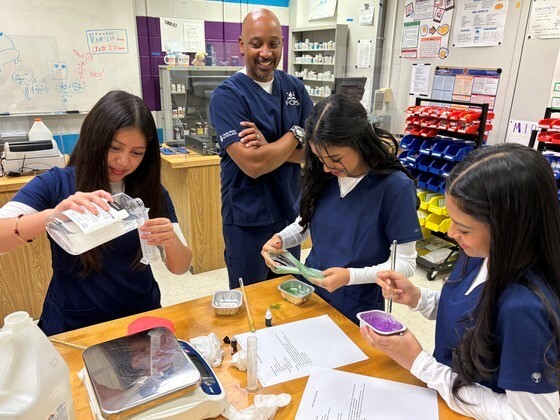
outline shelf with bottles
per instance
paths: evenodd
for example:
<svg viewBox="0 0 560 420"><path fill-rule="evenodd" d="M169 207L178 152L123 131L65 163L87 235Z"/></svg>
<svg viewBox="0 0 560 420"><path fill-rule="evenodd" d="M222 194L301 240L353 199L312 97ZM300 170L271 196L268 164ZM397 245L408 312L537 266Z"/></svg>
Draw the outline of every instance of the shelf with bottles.
<svg viewBox="0 0 560 420"><path fill-rule="evenodd" d="M303 78L307 90L314 102L330 95L336 77L344 77L346 69L346 62L348 31L348 25L339 24L313 27L291 29L291 50L289 68L292 75ZM313 77L309 77L309 73L327 75L321 79Z"/></svg>
<svg viewBox="0 0 560 420"><path fill-rule="evenodd" d="M162 108L161 112L164 140L175 140L178 131L174 119L179 119L185 136L189 135L194 131L196 135L200 135L211 138L215 137L215 133L212 127L208 110L211 95L215 88L228 77L238 71L241 67L235 66L171 66L159 66L160 78L160 91ZM203 134L205 125L207 134ZM197 133L202 130L202 134Z"/></svg>

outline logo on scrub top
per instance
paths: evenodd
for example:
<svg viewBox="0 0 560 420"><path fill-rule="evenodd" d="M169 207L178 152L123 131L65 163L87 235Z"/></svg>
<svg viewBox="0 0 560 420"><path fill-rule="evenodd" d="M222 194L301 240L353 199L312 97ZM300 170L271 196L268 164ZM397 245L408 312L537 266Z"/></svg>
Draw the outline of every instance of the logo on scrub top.
<svg viewBox="0 0 560 420"><path fill-rule="evenodd" d="M296 96L295 92L288 92L286 102L285 102L287 106L298 106L300 105L299 101L296 97Z"/></svg>
<svg viewBox="0 0 560 420"><path fill-rule="evenodd" d="M541 380L542 378L542 374L539 372L533 372L531 375L531 380L532 378L533 382L538 384Z"/></svg>

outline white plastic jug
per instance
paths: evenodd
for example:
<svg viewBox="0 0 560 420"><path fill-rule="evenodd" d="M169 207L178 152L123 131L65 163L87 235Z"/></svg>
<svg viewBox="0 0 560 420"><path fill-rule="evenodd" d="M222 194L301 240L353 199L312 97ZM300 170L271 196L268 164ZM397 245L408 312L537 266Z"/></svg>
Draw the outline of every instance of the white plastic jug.
<svg viewBox="0 0 560 420"><path fill-rule="evenodd" d="M140 198L132 198L124 193L113 194L113 201L109 203L110 210L106 212L99 208L99 213L95 215L84 209L86 213L79 213L73 210L68 210L50 215L46 221L46 230L53 240L67 252L73 255L78 255L114 239L143 225L148 218L148 210ZM158 259L157 248L152 245L148 245L146 240L140 238L141 247L143 255L141 262L147 264Z"/></svg>
<svg viewBox="0 0 560 420"><path fill-rule="evenodd" d="M0 419L44 419L63 420L75 418L69 376L69 370L64 360L46 336L25 311L12 313L4 318L4 326L0 331Z"/></svg>
<svg viewBox="0 0 560 420"><path fill-rule="evenodd" d="M28 133L29 141L53 140L53 135L50 129L43 123L41 118L35 118L35 121Z"/></svg>

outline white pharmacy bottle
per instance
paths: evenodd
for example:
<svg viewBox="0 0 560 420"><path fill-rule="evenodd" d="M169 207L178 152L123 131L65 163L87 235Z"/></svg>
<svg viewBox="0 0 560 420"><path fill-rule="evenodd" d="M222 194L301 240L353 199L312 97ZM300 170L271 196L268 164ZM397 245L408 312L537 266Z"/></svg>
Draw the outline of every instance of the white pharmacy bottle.
<svg viewBox="0 0 560 420"><path fill-rule="evenodd" d="M98 215L94 214L84 208L84 214L73 210L67 210L50 215L46 221L46 229L51 238L68 253L74 255L79 255L94 248L142 226L148 218L148 210L140 198L132 198L124 193L119 193L112 196L113 201L108 203L110 210L106 211L98 207ZM158 259L158 253L155 246L147 244L147 241L140 238L143 256L141 263L148 264ZM142 232L138 231L140 237Z"/></svg>
<svg viewBox="0 0 560 420"><path fill-rule="evenodd" d="M3 327L0 331L0 395L0 419L45 419L62 420L75 419L69 375L69 370L64 360L50 341L26 312L20 311L11 314L5 317Z"/></svg>
<svg viewBox="0 0 560 420"><path fill-rule="evenodd" d="M47 140L48 141L53 140L53 135L51 131L43 122L41 118L35 118L35 121L28 133L29 141L43 141Z"/></svg>

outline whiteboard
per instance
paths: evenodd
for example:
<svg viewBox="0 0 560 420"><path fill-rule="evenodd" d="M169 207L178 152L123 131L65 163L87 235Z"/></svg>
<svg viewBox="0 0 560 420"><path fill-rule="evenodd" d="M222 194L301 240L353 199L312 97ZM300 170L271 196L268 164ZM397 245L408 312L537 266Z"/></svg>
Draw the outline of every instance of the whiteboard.
<svg viewBox="0 0 560 420"><path fill-rule="evenodd" d="M133 0L98 0L91 2L67 0L0 0L2 15L0 30L0 114L35 113L77 111L86 112L108 91L116 89L124 90L140 96L141 90L136 25Z"/></svg>

